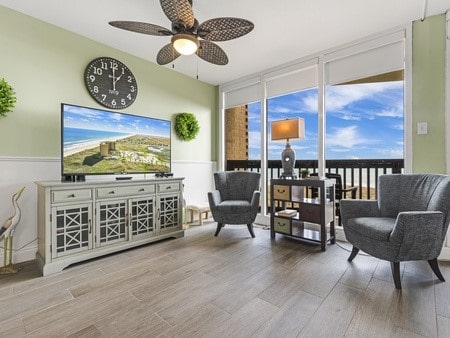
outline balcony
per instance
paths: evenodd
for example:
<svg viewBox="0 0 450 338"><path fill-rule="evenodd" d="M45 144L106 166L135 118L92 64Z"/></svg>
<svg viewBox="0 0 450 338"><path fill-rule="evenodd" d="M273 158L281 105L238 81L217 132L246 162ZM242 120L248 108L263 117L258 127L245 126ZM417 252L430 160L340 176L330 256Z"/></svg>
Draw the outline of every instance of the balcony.
<svg viewBox="0 0 450 338"><path fill-rule="evenodd" d="M336 173L341 174L344 187L353 186L357 186L357 198L362 199L375 199L377 191L378 177L383 174L402 173L404 168L404 159L358 159L354 160L326 160L326 171L330 173ZM261 160L227 160L226 165L226 170L247 170L261 172ZM318 164L318 160L296 160L294 171L298 177L301 177L301 172L306 170L310 173L317 173ZM268 179L277 178L281 176L282 172L281 160L268 160Z"/></svg>

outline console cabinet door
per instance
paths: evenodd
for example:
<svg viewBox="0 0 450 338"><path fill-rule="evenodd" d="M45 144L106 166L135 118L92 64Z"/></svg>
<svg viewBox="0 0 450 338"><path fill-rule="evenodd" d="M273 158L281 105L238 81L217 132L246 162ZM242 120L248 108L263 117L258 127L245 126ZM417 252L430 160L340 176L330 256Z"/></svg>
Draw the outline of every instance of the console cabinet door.
<svg viewBox="0 0 450 338"><path fill-rule="evenodd" d="M96 246L100 247L126 241L128 240L127 217L127 200L107 200L96 203Z"/></svg>
<svg viewBox="0 0 450 338"><path fill-rule="evenodd" d="M181 207L181 198L179 193L176 194L160 195L158 199L158 215L159 231L163 232L168 230L181 229L180 211Z"/></svg>
<svg viewBox="0 0 450 338"><path fill-rule="evenodd" d="M155 233L155 196L148 196L144 198L136 198L130 199L129 204L129 219L130 223L131 239L138 239L141 237L146 237Z"/></svg>
<svg viewBox="0 0 450 338"><path fill-rule="evenodd" d="M75 205L64 205L52 207L51 227L52 231L52 242L51 246L52 258L56 258L72 254L89 250L93 247L92 226L92 203L80 203Z"/></svg>

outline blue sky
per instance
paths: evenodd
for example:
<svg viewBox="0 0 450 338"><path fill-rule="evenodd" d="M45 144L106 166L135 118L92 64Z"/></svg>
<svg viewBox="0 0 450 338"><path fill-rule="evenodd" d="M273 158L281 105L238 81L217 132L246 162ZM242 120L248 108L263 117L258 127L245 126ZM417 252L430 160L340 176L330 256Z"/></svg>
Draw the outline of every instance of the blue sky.
<svg viewBox="0 0 450 338"><path fill-rule="evenodd" d="M108 111L85 107L64 104L64 126L66 127L97 130L117 132L131 134L149 135L156 136L170 137L171 129L170 121L157 119L146 117Z"/></svg>
<svg viewBox="0 0 450 338"><path fill-rule="evenodd" d="M326 89L326 159L365 159L388 158L403 158L403 81L332 86ZM291 140L291 145L296 150L296 159L317 159L318 120L317 105L317 90L316 88L268 99L268 119L269 159L279 159L285 145L284 141L270 141L270 123L274 120L279 120L287 118L300 117L305 119L306 136L304 140ZM251 103L249 107L249 159L260 159L260 103Z"/></svg>

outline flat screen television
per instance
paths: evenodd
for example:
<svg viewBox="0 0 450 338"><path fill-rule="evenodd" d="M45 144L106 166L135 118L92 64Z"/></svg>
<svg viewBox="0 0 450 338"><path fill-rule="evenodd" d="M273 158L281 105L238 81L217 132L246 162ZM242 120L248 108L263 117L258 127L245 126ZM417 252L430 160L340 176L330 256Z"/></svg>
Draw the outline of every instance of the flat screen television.
<svg viewBox="0 0 450 338"><path fill-rule="evenodd" d="M171 166L171 121L98 109L62 103L61 108L61 159L62 181L69 181L84 180L85 175L141 174L154 173L169 173Z"/></svg>

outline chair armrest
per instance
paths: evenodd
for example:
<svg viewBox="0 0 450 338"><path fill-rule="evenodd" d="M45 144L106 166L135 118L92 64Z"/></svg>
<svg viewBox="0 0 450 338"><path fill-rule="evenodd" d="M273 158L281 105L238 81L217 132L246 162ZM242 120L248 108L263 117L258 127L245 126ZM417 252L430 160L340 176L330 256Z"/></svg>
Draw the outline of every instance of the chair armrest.
<svg viewBox="0 0 450 338"><path fill-rule="evenodd" d="M220 193L218 190L214 190L210 192L208 192L208 197L209 203L211 210L214 209L216 209L216 206L220 204L222 201Z"/></svg>
<svg viewBox="0 0 450 338"><path fill-rule="evenodd" d="M351 192L351 197L352 199L356 199L356 197L357 187L346 187L348 188L341 189L342 195L345 199L346 198L346 194L347 192Z"/></svg>
<svg viewBox="0 0 450 338"><path fill-rule="evenodd" d="M401 212L398 214L394 228L388 241L399 244L398 260L410 259L419 260L429 260L437 257L441 251L444 238L442 235L444 226L445 216L443 212L437 211L410 211L406 212Z"/></svg>
<svg viewBox="0 0 450 338"><path fill-rule="evenodd" d="M348 219L359 217L380 217L380 212L378 206L378 202L375 200L366 200L346 199L342 199L339 204L341 220L343 225L345 225Z"/></svg>
<svg viewBox="0 0 450 338"><path fill-rule="evenodd" d="M252 196L251 203L252 208L257 208L259 207L260 199L260 191L254 191Z"/></svg>

